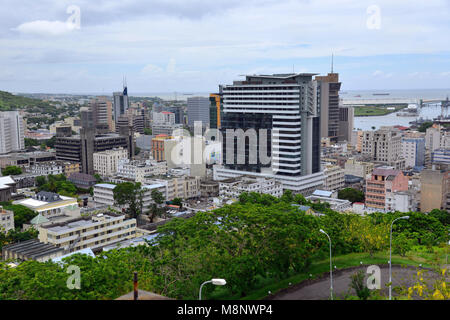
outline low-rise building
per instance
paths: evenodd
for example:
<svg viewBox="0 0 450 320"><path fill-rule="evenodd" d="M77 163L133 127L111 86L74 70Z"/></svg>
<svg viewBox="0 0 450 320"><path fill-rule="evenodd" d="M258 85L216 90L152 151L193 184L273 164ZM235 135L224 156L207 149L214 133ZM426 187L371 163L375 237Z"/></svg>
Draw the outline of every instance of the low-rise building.
<svg viewBox="0 0 450 320"><path fill-rule="evenodd" d="M200 183L200 193L201 197L205 198L214 197L218 197L219 195L219 183L218 181L210 180L201 180Z"/></svg>
<svg viewBox="0 0 450 320"><path fill-rule="evenodd" d="M33 197L21 200L14 201L13 204L19 204L25 206L38 213L45 217L61 216L62 215L72 216L76 217L80 215L80 209L78 205L77 199L60 195L56 193L42 191L38 193Z"/></svg>
<svg viewBox="0 0 450 320"><path fill-rule="evenodd" d="M104 213L89 217L82 217L62 223L58 223L47 225L39 226L39 241L46 244L49 243L55 245L56 247L64 249L64 253L68 253L80 250L86 248L90 248L94 251L111 244L126 239L134 238L136 231L136 219L125 219L125 215L110 213Z"/></svg>
<svg viewBox="0 0 450 320"><path fill-rule="evenodd" d="M132 180L138 182L143 182L145 176L154 175L163 175L167 174L167 164L164 160L159 162L150 160L137 160L121 159L118 165L117 176L121 178Z"/></svg>
<svg viewBox="0 0 450 320"><path fill-rule="evenodd" d="M94 202L101 205L113 207L116 206L114 198L114 190L116 185L112 184L104 183L94 185L93 194ZM144 185L140 188L143 191L142 196L142 209L144 214L150 211L150 206L153 202L151 195L152 191L156 189L161 192L167 201L166 188L163 184L156 183L158 184Z"/></svg>
<svg viewBox="0 0 450 320"><path fill-rule="evenodd" d="M49 243L43 243L36 239L33 239L25 241L16 243L4 246L2 249L2 256L4 260L17 260L21 261L34 260L40 262L45 262L54 258L61 257L64 253L64 249Z"/></svg>
<svg viewBox="0 0 450 320"><path fill-rule="evenodd" d="M338 166L327 164L325 167L324 172L325 176L324 187L325 190L331 191L343 189L345 186L345 171L341 168Z"/></svg>
<svg viewBox="0 0 450 320"><path fill-rule="evenodd" d="M219 181L219 196L226 198L238 198L241 193L245 192L249 193L254 192L262 194L268 194L277 197L281 197L283 193L283 189L281 183L272 178L259 177L255 177L248 175L238 177L234 178L231 178Z"/></svg>
<svg viewBox="0 0 450 320"><path fill-rule="evenodd" d="M174 135L174 130L183 129L183 126L179 124L155 124L155 122L152 126L152 134L156 136L162 134L168 135L170 136Z"/></svg>
<svg viewBox="0 0 450 320"><path fill-rule="evenodd" d="M339 199L326 196L312 195L305 198L308 200L314 202L326 202L330 204L330 209L335 210L333 211L344 212L349 211L352 209L352 205L350 201L343 199Z"/></svg>
<svg viewBox="0 0 450 320"><path fill-rule="evenodd" d="M0 178L0 202L3 202L10 201L13 193L17 192L17 186L16 188L17 182L10 176L3 176L1 177Z"/></svg>
<svg viewBox="0 0 450 320"><path fill-rule="evenodd" d="M356 159L352 158L351 158L346 161L345 166L345 175L349 175L363 178L364 179L369 175L371 174L374 168L374 164L370 162L357 161Z"/></svg>
<svg viewBox="0 0 450 320"><path fill-rule="evenodd" d="M408 191L408 178L403 175L402 171L394 169L391 167L380 167L374 169L370 178L366 182L366 198L365 202L366 206L370 208L377 209L385 210L386 206L386 195L389 193L393 193L401 191Z"/></svg>
<svg viewBox="0 0 450 320"><path fill-rule="evenodd" d="M96 184L96 178L92 175L87 174L79 172L78 173L74 173L69 176L68 180L73 183L76 187L87 190Z"/></svg>
<svg viewBox="0 0 450 320"><path fill-rule="evenodd" d="M155 184L159 184L164 185L166 191L165 192L167 201L171 201L176 198L185 199L189 199L196 198L200 196L200 177L179 176L175 176L169 175L164 176L158 175L160 176L148 176L144 179L144 183L150 185Z"/></svg>
<svg viewBox="0 0 450 320"><path fill-rule="evenodd" d="M40 175L40 176L55 175L63 174L64 171L61 163L54 161L50 161L52 162L47 162L36 164L27 168L26 171L30 173Z"/></svg>
<svg viewBox="0 0 450 320"><path fill-rule="evenodd" d="M42 162L36 163L26 168L26 172L37 175L41 176L65 174L68 178L71 174L80 172L80 164L78 163L66 161L62 161L54 160L56 161Z"/></svg>
<svg viewBox="0 0 450 320"><path fill-rule="evenodd" d="M14 221L14 214L12 211L6 210L2 207L0 205L0 232L7 233L11 230L14 230L15 226Z"/></svg>
<svg viewBox="0 0 450 320"><path fill-rule="evenodd" d="M403 191L399 192L394 192L386 193L386 198L385 211L388 212L396 212L394 211L404 212L417 211L417 203L416 198L414 193L409 191Z"/></svg>

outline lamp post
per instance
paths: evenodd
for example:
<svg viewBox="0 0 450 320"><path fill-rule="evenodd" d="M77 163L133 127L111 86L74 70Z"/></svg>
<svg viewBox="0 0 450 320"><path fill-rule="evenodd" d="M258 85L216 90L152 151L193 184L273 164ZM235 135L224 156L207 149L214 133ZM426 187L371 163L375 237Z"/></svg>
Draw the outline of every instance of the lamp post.
<svg viewBox="0 0 450 320"><path fill-rule="evenodd" d="M208 283L212 283L214 285L219 285L221 286L226 285L226 280L224 279L212 279L210 280L205 282L201 284L199 291L199 300L201 300L202 287L206 284Z"/></svg>
<svg viewBox="0 0 450 320"><path fill-rule="evenodd" d="M392 228L395 221L402 219L409 219L409 216L402 216L404 217L400 217L393 220L390 227L390 250L389 269L389 300L392 300L392 272L391 268L392 264Z"/></svg>
<svg viewBox="0 0 450 320"><path fill-rule="evenodd" d="M331 239L327 233L322 229L320 229L320 232L324 234L328 237L329 241L330 257L330 295L332 301L333 299L333 288L332 271L332 261L331 244Z"/></svg>

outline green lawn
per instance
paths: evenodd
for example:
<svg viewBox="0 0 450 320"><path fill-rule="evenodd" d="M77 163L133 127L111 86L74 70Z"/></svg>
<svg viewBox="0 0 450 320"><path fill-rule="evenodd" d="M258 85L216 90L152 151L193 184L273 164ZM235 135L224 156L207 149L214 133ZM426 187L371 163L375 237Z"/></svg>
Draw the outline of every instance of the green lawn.
<svg viewBox="0 0 450 320"><path fill-rule="evenodd" d="M326 259L312 263L307 272L301 273L281 280L275 279L262 279L259 284L259 289L255 290L241 300L259 300L264 298L268 295L268 291L274 294L282 289L289 287L289 283L294 285L308 279L314 279L323 274L329 272L329 259ZM362 261L364 265L379 264L387 264L389 259L389 251L374 254L372 258L368 253L353 253L341 256L333 257L333 265L340 269L356 266ZM423 250L418 252L415 250L410 252L404 257L397 255L392 256L393 264L416 266L420 264L424 267L432 267L432 264L429 262L433 255ZM219 288L211 295L210 299L224 300L231 299L235 300L241 298L237 296L230 296L225 289ZM442 248L434 248L439 254L441 264L445 262L445 253Z"/></svg>
<svg viewBox="0 0 450 320"><path fill-rule="evenodd" d="M364 106L354 107L354 116L379 116L386 115L391 113L396 112L406 107L406 105L375 105L371 106ZM387 107L395 107L395 110L388 110Z"/></svg>

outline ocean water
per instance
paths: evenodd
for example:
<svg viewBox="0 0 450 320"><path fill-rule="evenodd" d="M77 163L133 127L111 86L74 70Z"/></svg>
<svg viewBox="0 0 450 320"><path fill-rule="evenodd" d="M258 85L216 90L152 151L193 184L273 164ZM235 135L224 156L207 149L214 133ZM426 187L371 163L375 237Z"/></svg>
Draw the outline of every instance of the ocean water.
<svg viewBox="0 0 450 320"><path fill-rule="evenodd" d="M448 96L450 99L450 88L448 89L426 89L404 90L341 90L340 94L340 98L344 100L375 99L381 99L386 100L390 99L445 100ZM409 126L409 122L416 120L420 118L431 120L441 114L441 107L438 105L430 105L420 109L418 117L401 117L393 113L383 116L359 117L354 117L354 129L371 130L373 125L377 129L381 126L392 126L394 125ZM198 96L205 97L209 97L210 92L152 92L146 93L132 94L133 96L146 97L158 97L165 100L174 100L185 101L189 97ZM389 93L389 95L372 95L375 93ZM444 110L444 116L449 115L449 110Z"/></svg>
<svg viewBox="0 0 450 320"><path fill-rule="evenodd" d="M392 98L397 99L401 98L418 99L436 99L445 100L447 96L450 97L450 88L446 89L426 89L404 90L341 90L340 94L340 98L345 100L362 99L387 99ZM189 97L195 96L208 97L211 92L148 92L146 93L130 93L131 96L142 97L158 97L165 100L185 100ZM389 93L389 95L377 96L372 93ZM359 95L362 97L354 97Z"/></svg>

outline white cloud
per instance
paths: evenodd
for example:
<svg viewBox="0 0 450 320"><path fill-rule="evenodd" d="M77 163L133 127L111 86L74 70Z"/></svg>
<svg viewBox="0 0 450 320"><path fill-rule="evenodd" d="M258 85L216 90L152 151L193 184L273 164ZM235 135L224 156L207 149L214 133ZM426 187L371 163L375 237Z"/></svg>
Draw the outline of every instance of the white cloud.
<svg viewBox="0 0 450 320"><path fill-rule="evenodd" d="M45 4L29 0L4 0L7 4L0 13L0 68L10 66L18 76L23 65L42 79L43 85L47 78L47 69L75 69L81 66L87 68L90 79L103 77L108 82L96 84L99 89L121 81L123 74L127 74L131 84L133 77L140 91L149 89L159 91L183 90L185 86L198 86L198 90L213 90L221 83L229 83L237 78L239 74L253 73L290 72L294 63L296 71L329 72L329 62L322 63L335 52L335 71L340 72L343 83L347 86L350 78L365 77L368 83L363 85L395 83L406 86L408 81L400 82L401 77L411 79L407 74L413 70L428 71L437 74L449 69L450 43L447 38L450 31L448 20L450 9L449 2L442 0L377 0L376 4L381 8L382 29L376 30L366 29L367 8L374 1L356 0L277 0L215 0L193 0L188 2L180 0L150 0L146 1L126 0L76 0L44 0ZM70 15L65 9L74 1L82 11L80 31L70 33L71 29L64 21ZM59 84L71 90L91 90L91 82L87 79L78 83L72 81ZM412 55L422 55L410 69L403 60L396 64L390 55ZM429 54L439 55L444 60L439 68L427 58ZM431 82L415 76L416 81L432 87ZM27 87L26 83L17 81L10 86ZM27 90L32 91L36 83L30 83ZM27 37L17 37L17 32L24 33ZM18 26L14 34L10 27ZM357 64L352 69L348 63ZM355 79L352 84L360 85Z"/></svg>
<svg viewBox="0 0 450 320"><path fill-rule="evenodd" d="M28 34L44 36L55 36L65 34L75 29L72 24L66 22L56 21L37 20L35 21L27 22L20 25L17 28L13 29L25 34Z"/></svg>
<svg viewBox="0 0 450 320"><path fill-rule="evenodd" d="M141 74L146 75L152 75L159 74L164 71L163 70L163 69L157 66L152 64L148 64L141 70Z"/></svg>

